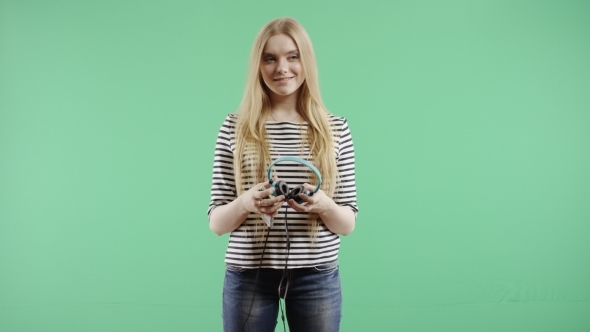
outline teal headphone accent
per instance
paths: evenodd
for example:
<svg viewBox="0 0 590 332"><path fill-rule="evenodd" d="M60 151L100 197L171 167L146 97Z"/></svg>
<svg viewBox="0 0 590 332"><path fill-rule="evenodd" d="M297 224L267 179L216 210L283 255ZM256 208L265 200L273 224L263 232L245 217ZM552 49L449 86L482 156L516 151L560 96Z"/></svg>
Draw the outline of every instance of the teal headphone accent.
<svg viewBox="0 0 590 332"><path fill-rule="evenodd" d="M300 204L304 202L298 195L301 193L303 193L308 196L313 196L320 188L322 180L319 170L311 163L303 159L297 157L287 156L276 158L270 165L268 171L268 177L270 185L275 189L273 196L277 196L284 195L286 200L293 199ZM318 179L318 183L316 187L313 192L308 191L302 184L294 188L290 189L287 183L281 180L277 181L276 183L272 181L272 169L274 165L284 161L290 161L298 163L308 167L310 169L315 173Z"/></svg>

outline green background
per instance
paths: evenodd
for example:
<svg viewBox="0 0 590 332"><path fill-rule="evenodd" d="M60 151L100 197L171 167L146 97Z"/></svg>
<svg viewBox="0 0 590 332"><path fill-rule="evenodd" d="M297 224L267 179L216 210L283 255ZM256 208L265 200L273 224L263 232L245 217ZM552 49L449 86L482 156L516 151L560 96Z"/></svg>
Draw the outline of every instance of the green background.
<svg viewBox="0 0 590 332"><path fill-rule="evenodd" d="M590 1L138 1L0 1L0 331L220 331L223 258L228 236L216 237L208 228L207 212L215 137L225 116L237 108L243 91L250 48L258 30L271 18L293 16L305 26L316 48L323 98L332 113L348 118L356 149L359 214L355 232L342 239L341 264L344 298L342 331L590 331Z"/></svg>

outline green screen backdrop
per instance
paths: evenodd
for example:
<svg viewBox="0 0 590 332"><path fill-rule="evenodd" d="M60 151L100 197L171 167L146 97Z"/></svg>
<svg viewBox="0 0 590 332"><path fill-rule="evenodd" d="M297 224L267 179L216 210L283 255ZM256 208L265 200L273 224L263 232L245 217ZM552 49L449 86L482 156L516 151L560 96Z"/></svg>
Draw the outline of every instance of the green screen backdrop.
<svg viewBox="0 0 590 332"><path fill-rule="evenodd" d="M590 331L590 2L584 1L22 1L0 0L0 332L49 331L221 331L222 264L228 236L217 237L209 230L206 212L209 201L214 143L223 118L237 108L243 91L250 48L258 30L271 19L291 15L306 27L316 50L323 97L331 113L348 118L355 145L359 211L355 232L343 238L340 259L344 298L342 331Z"/></svg>

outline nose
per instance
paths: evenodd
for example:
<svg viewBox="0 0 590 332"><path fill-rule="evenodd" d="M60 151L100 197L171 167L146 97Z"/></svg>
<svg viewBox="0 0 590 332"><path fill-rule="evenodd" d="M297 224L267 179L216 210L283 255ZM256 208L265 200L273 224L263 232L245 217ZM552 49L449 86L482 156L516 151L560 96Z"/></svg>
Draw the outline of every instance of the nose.
<svg viewBox="0 0 590 332"><path fill-rule="evenodd" d="M277 72L281 74L286 73L288 65L286 60L282 59L280 59L277 68Z"/></svg>

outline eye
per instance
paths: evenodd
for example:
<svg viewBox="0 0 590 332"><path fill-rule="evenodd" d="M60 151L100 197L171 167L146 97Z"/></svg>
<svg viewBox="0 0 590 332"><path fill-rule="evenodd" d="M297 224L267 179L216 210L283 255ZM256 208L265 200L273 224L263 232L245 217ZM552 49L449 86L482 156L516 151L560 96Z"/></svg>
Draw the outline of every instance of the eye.
<svg viewBox="0 0 590 332"><path fill-rule="evenodd" d="M292 55L288 58L291 60L294 60L299 58L299 56L297 55Z"/></svg>
<svg viewBox="0 0 590 332"><path fill-rule="evenodd" d="M271 62L275 60L274 57L266 56L268 57L264 57L263 61L266 62Z"/></svg>

